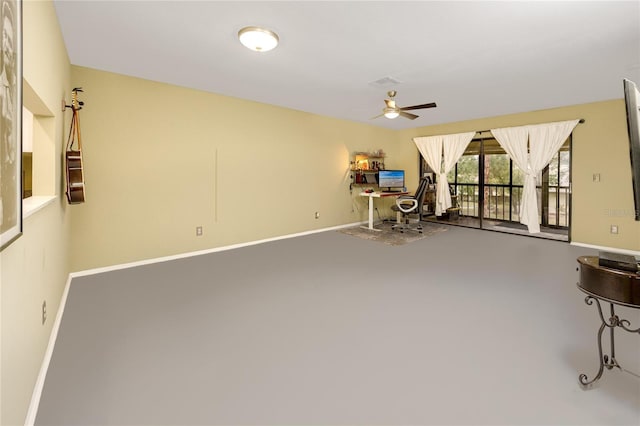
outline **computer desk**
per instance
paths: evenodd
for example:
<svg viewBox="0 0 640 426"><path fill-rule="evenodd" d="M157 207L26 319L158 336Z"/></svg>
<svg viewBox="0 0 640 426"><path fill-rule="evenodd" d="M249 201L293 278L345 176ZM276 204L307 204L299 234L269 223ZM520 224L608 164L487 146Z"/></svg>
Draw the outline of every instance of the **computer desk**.
<svg viewBox="0 0 640 426"><path fill-rule="evenodd" d="M408 194L408 192L381 192L383 191L366 192L362 191L359 195L369 197L368 206L369 209L368 214L368 226L363 226L363 228L376 231L381 231L380 229L376 229L373 225L374 207L374 198L391 197L395 197Z"/></svg>

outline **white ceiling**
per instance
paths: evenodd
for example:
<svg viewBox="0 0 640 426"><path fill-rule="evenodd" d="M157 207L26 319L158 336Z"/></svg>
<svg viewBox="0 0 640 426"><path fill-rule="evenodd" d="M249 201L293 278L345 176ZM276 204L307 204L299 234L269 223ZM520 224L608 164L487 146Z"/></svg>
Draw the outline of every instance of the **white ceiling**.
<svg viewBox="0 0 640 426"><path fill-rule="evenodd" d="M490 2L486 1L348 1L136 1L54 0L71 64L129 75L348 120L399 129L591 102L623 97L622 78L629 78L640 84L640 1L585 1ZM281 44L273 51L258 54L243 47L237 39L237 30L250 25L262 26L277 32ZM413 111L421 116L415 120L370 118L381 113L388 89L398 90L396 100L400 107L436 101L438 108ZM401 82L392 86L376 86L371 83L389 77Z"/></svg>

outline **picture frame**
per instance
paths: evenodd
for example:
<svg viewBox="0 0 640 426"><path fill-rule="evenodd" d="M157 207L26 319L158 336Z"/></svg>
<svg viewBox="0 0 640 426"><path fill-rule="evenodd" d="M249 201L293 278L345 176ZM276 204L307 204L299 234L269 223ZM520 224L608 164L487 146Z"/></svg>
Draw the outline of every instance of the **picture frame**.
<svg viewBox="0 0 640 426"><path fill-rule="evenodd" d="M0 60L0 124L0 250L4 249L21 236L23 231L22 180L22 0L0 0L0 25L2 33Z"/></svg>

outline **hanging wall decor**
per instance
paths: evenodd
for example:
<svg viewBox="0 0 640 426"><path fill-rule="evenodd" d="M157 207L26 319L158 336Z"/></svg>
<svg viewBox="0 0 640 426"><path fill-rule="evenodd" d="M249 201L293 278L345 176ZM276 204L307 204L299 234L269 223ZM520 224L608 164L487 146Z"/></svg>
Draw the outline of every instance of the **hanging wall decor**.
<svg viewBox="0 0 640 426"><path fill-rule="evenodd" d="M4 249L22 234L22 0L1 0L0 19L2 34L0 62L0 174L0 249Z"/></svg>
<svg viewBox="0 0 640 426"><path fill-rule="evenodd" d="M82 155L82 146L79 119L79 111L85 104L77 99L78 92L82 92L82 88L74 88L72 92L72 105L65 107L71 108L73 112L65 156L66 164L66 191L67 199L69 204L78 204L85 202L85 194L84 177Z"/></svg>

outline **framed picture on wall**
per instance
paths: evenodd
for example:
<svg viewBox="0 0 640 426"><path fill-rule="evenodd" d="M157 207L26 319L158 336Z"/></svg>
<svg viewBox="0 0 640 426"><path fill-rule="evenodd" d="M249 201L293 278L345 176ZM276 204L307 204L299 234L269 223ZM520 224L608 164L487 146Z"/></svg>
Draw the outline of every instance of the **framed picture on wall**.
<svg viewBox="0 0 640 426"><path fill-rule="evenodd" d="M2 31L2 50L0 58L0 169L0 250L5 248L22 234L22 0L0 0L1 4L0 15L0 23Z"/></svg>

